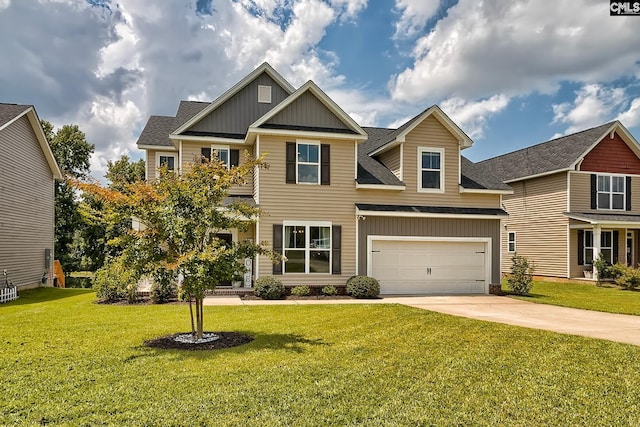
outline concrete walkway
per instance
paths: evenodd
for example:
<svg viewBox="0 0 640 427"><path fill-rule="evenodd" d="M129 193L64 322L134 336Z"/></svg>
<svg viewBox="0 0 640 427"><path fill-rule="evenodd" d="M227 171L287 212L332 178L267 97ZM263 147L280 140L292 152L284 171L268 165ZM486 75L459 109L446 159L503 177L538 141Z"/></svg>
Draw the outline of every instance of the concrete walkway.
<svg viewBox="0 0 640 427"><path fill-rule="evenodd" d="M568 308L544 304L533 303L502 296L484 295L472 296L387 296L374 300L339 299L335 300L277 300L273 301L257 300L243 300L236 296L213 296L205 298L204 304L225 306L234 305L292 305L327 304L377 304L394 303L447 314L470 318L562 333L603 339L640 346L640 316L623 315Z"/></svg>

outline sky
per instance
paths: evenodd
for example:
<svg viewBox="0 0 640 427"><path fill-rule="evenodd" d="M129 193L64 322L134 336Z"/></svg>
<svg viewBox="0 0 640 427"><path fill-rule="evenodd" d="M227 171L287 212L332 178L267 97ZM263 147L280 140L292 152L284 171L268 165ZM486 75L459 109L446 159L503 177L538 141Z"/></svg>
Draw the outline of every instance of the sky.
<svg viewBox="0 0 640 427"><path fill-rule="evenodd" d="M463 155L477 161L618 119L640 140L640 16L610 16L607 0L160 0L0 0L0 102L34 105L40 117L58 126L77 123L96 148L91 163L92 174L100 180L106 171L106 162L126 154L137 160L144 154L134 144L150 115L175 115L180 99L212 101L266 60L296 88L311 79L362 126L397 127L433 104L438 104L475 142Z"/></svg>

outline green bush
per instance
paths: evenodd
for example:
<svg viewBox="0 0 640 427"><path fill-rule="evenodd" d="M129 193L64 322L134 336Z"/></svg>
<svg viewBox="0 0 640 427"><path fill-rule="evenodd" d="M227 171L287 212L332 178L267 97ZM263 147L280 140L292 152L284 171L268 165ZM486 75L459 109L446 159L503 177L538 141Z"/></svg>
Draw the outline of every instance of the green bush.
<svg viewBox="0 0 640 427"><path fill-rule="evenodd" d="M93 284L93 277L83 277L65 276L65 288L92 288Z"/></svg>
<svg viewBox="0 0 640 427"><path fill-rule="evenodd" d="M626 264L622 263L617 263L607 268L609 277L615 281L621 276L625 273L626 270L630 268Z"/></svg>
<svg viewBox="0 0 640 427"><path fill-rule="evenodd" d="M618 263L610 268L611 276L613 277L616 284L626 289L632 290L638 288L640 285L640 269L627 266L624 264Z"/></svg>
<svg viewBox="0 0 640 427"><path fill-rule="evenodd" d="M333 296L337 295L337 290L335 286L331 285L326 285L328 286L324 286L321 290L322 295L329 296Z"/></svg>
<svg viewBox="0 0 640 427"><path fill-rule="evenodd" d="M135 302L137 295L137 278L135 274L126 268L121 260L117 259L113 259L107 261L103 267L96 271L93 284L97 297L104 302L114 302L124 300L131 302Z"/></svg>
<svg viewBox="0 0 640 427"><path fill-rule="evenodd" d="M380 284L375 278L367 276L356 276L351 278L347 282L346 288L346 292L355 298L374 298L378 296L380 292Z"/></svg>
<svg viewBox="0 0 640 427"><path fill-rule="evenodd" d="M160 304L168 302L177 297L177 276L174 271L161 268L155 272L153 279L153 283L150 290L150 301L155 304Z"/></svg>
<svg viewBox="0 0 640 427"><path fill-rule="evenodd" d="M534 265L526 257L515 254L512 258L512 264L511 273L507 278L507 285L511 292L518 295L528 295L533 286L533 277Z"/></svg>
<svg viewBox="0 0 640 427"><path fill-rule="evenodd" d="M296 286L291 289L291 295L298 296L307 296L311 295L311 289L307 286Z"/></svg>
<svg viewBox="0 0 640 427"><path fill-rule="evenodd" d="M281 281L272 276L263 276L256 279L254 286L254 295L263 299L279 299L283 297L285 293L285 289Z"/></svg>

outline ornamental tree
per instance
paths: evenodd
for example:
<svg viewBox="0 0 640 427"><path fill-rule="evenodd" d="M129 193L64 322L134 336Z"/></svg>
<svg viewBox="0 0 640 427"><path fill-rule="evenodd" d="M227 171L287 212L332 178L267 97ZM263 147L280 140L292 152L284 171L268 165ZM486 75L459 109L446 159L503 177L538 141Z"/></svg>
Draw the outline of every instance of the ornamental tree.
<svg viewBox="0 0 640 427"><path fill-rule="evenodd" d="M183 277L181 291L189 300L192 332L199 340L203 335L203 300L207 291L214 290L218 284L244 272L244 260L261 253L279 261L279 256L267 250L262 243L250 241L228 243L217 237L217 233L235 228L244 232L259 218L260 210L251 204L229 198L229 192L232 187L246 184L254 168L266 167L263 156L257 159L250 159L246 153L246 162L239 166L228 168L217 159L197 161L189 165L182 174L161 167L159 179L149 182L140 182L123 185L121 189L106 188L95 182L75 182L78 188L93 195L102 201L104 209L95 214L107 222L121 221L123 217L133 218L134 224L140 224L111 243L123 247L120 257L135 273L137 277L165 275L169 272Z"/></svg>

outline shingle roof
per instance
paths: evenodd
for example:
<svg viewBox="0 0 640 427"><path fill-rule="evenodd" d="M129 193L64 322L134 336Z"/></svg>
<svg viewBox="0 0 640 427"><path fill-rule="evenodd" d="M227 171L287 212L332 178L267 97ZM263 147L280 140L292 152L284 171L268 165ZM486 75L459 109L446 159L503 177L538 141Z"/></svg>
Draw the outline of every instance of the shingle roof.
<svg viewBox="0 0 640 427"><path fill-rule="evenodd" d="M169 137L172 132L196 114L210 104L206 102L188 101L181 101L175 117L165 116L151 116L141 133L137 143L138 146L144 145L166 147L173 147L173 144Z"/></svg>
<svg viewBox="0 0 640 427"><path fill-rule="evenodd" d="M386 212L401 212L416 213L445 214L468 215L480 215L503 216L509 216L504 210L497 208L479 208L457 207L424 206L410 205L395 205L373 204L363 204L357 203L356 206L359 210L367 211Z"/></svg>
<svg viewBox="0 0 640 427"><path fill-rule="evenodd" d="M32 106L30 105L22 105L14 104L0 103L0 126L4 125L19 115Z"/></svg>
<svg viewBox="0 0 640 427"><path fill-rule="evenodd" d="M461 184L463 188L472 189L504 190L508 191L512 189L509 185L506 184L492 173L490 169L483 165L472 162L463 156L461 156Z"/></svg>
<svg viewBox="0 0 640 427"><path fill-rule="evenodd" d="M606 124L545 142L526 148L482 161L478 164L504 181L509 181L530 176L566 169L579 159L607 130L613 126L615 122L611 122Z"/></svg>

